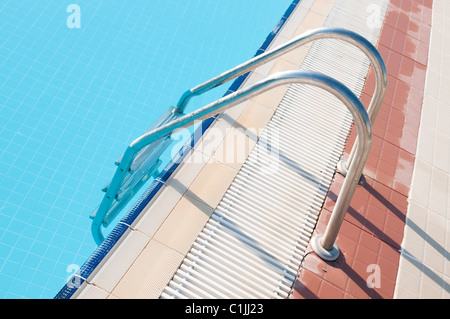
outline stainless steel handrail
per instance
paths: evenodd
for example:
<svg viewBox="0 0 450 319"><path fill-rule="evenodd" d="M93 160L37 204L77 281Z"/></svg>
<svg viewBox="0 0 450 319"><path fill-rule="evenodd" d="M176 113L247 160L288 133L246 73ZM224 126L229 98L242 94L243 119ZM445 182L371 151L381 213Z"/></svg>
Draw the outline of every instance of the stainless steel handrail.
<svg viewBox="0 0 450 319"><path fill-rule="evenodd" d="M388 78L385 64L378 50L366 39L360 35L352 31L340 28L319 28L305 33L285 43L274 49L259 55L248 61L214 78L187 91L182 95L177 104L176 112L183 113L191 98L195 96L200 95L226 82L250 71L261 65L266 63L299 47L320 39L338 39L352 44L364 52L369 59L374 69L376 80L376 84L374 94L367 110L370 119L373 126L386 92ZM350 164L354 157L355 147L353 147L348 159L342 159L338 164L338 170L342 175L346 176Z"/></svg>
<svg viewBox="0 0 450 319"><path fill-rule="evenodd" d="M220 85L252 70L261 65L301 46L320 39L328 39L332 38L345 41L354 45L367 55L374 68L376 77L376 85L375 92L367 111L371 124L374 121L381 105L385 93L387 82L387 72L382 58L378 51L368 40L356 33L351 31L339 28L321 28L305 33L290 41L270 51L264 53L206 82L187 91L183 94L178 102L174 112L178 114L183 114L186 107L192 97L202 94ZM125 177L136 154L136 149L141 149L156 140L147 138L150 133L163 129L172 124L177 125L183 121L188 121L181 126L186 127L192 120L187 120L186 116L180 116L178 119L138 138L129 146L124 154L105 195L93 219L92 226L92 232L95 240L99 245L104 239L101 229L105 216L112 204L116 193ZM197 120L209 118L211 111L199 116L204 108L203 108L188 114ZM346 169L352 167L353 158L357 155L356 148L360 143L356 142L349 160L342 165Z"/></svg>
<svg viewBox="0 0 450 319"><path fill-rule="evenodd" d="M176 111L182 114L192 97L202 94L250 71L295 49L314 41L322 39L336 39L345 41L355 46L365 53L369 59L375 71L376 83L375 92L367 110L372 123L373 124L385 95L387 84L387 74L384 62L378 50L366 39L360 35L350 30L339 28L319 28L307 32L269 51L263 53L225 72L220 75L205 82L183 93L177 104Z"/></svg>
<svg viewBox="0 0 450 319"><path fill-rule="evenodd" d="M317 72L296 70L277 73L249 86L228 95L216 101L145 134L137 139L128 147L116 172L113 179L120 178L129 168L136 153L148 144L165 137L179 130L193 125L194 121L206 119L213 114L218 114L257 95L279 86L294 83L312 85L321 88L337 97L348 108L354 119L358 131L359 141L356 145L355 160L350 165L348 177L345 182L338 197L338 201L333 212L334 216L340 216L337 221L342 220L345 215L370 151L372 136L370 119L363 105L351 90L341 83L331 77ZM103 239L101 228L101 219L94 219L92 226L92 232L97 243L101 243ZM337 225L332 228L338 231L341 225Z"/></svg>

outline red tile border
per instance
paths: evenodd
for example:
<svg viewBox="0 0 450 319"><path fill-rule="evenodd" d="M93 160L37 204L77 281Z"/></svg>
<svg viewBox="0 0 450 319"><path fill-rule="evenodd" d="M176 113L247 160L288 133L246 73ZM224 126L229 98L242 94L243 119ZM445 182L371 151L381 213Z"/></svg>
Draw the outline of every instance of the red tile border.
<svg viewBox="0 0 450 319"><path fill-rule="evenodd" d="M414 166L427 66L431 28L432 0L391 0L379 40L378 48L385 61L388 72L389 83L384 102L373 129L373 140L372 149L365 168L363 183L357 188L338 236L337 243L341 251L339 258L333 262L326 262L317 257L310 247L303 261L291 295L291 299L337 299L346 298L369 299L393 298L400 256L400 249L403 238L408 202L408 197ZM316 227L315 234L322 234L325 230L344 179L341 175L336 174ZM375 87L374 74L372 68L369 72L361 99L364 105L368 106ZM351 130L344 153L349 153L356 137L355 129ZM375 287L367 286L374 282L380 285Z"/></svg>

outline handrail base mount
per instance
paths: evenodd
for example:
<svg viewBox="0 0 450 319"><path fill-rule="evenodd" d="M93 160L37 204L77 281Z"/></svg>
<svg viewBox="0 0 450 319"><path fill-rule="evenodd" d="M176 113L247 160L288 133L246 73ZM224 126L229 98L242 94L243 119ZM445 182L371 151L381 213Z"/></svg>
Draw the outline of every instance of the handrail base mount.
<svg viewBox="0 0 450 319"><path fill-rule="evenodd" d="M323 234L319 234L312 237L311 241L311 245L313 250L316 254L316 255L324 260L329 261L334 261L339 257L340 253L340 251L336 243L334 243L333 247L330 251L325 249L322 245L321 242L324 236Z"/></svg>

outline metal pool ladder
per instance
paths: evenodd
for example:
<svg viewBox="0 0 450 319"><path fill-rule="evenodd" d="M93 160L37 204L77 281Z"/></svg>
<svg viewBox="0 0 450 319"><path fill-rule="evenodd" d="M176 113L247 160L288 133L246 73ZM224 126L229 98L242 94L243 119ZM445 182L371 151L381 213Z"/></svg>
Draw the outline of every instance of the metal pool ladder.
<svg viewBox="0 0 450 319"><path fill-rule="evenodd" d="M357 186L370 151L372 138L372 127L385 95L387 84L387 74L385 65L381 56L375 47L365 38L354 32L339 28L320 28L303 34L272 50L259 55L244 63L206 82L187 91L182 95L176 107L170 109L143 135L130 144L121 158L116 163L118 167L111 181L104 190L105 194L99 207L92 215L92 235L99 246L104 239L101 226L107 227L118 213L150 176L154 174L160 164L159 156L170 144L170 137L174 132L193 125L195 121L207 119L249 99L281 85L297 83L318 87L334 95L345 105L352 115L357 128L358 136L349 158L340 162L337 169L346 177L324 234L313 237L311 241L312 246L317 255L326 260L335 260L339 255L339 250L335 242L349 205ZM320 39L338 39L349 43L357 47L369 58L375 72L376 80L375 91L367 111L354 93L342 83L331 77L317 72L300 70L295 70L280 72L225 96L184 116L184 110L191 99L252 70L261 65L301 46Z"/></svg>

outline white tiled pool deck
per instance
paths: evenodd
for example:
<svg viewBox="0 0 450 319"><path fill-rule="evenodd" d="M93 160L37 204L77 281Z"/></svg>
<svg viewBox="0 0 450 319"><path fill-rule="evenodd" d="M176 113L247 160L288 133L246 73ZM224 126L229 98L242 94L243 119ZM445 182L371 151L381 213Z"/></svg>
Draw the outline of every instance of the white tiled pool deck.
<svg viewBox="0 0 450 319"><path fill-rule="evenodd" d="M247 157L256 144L255 140L271 119L287 91L286 86L271 91L233 108L220 115L188 156L146 208L72 298L158 298L179 267L186 255L234 180ZM449 259L450 237L450 90L446 87L450 86L450 33L446 34L445 30L450 30L450 3L445 0L434 0L429 59L415 163L408 201L408 210L393 298L449 298L450 266ZM309 30L322 27L333 9L339 4L340 0L302 0L270 47L274 47ZM310 48L306 46L282 57L255 70L245 84L251 83L279 71L300 68ZM232 161L226 161L227 155L241 157ZM325 298L328 294L316 295ZM395 5L400 1L390 1Z"/></svg>
<svg viewBox="0 0 450 319"><path fill-rule="evenodd" d="M434 0L429 59L422 111L415 165L411 187L404 239L402 245L403 252L400 261L395 298L450 298L450 168L450 38L450 2L443 0Z"/></svg>

